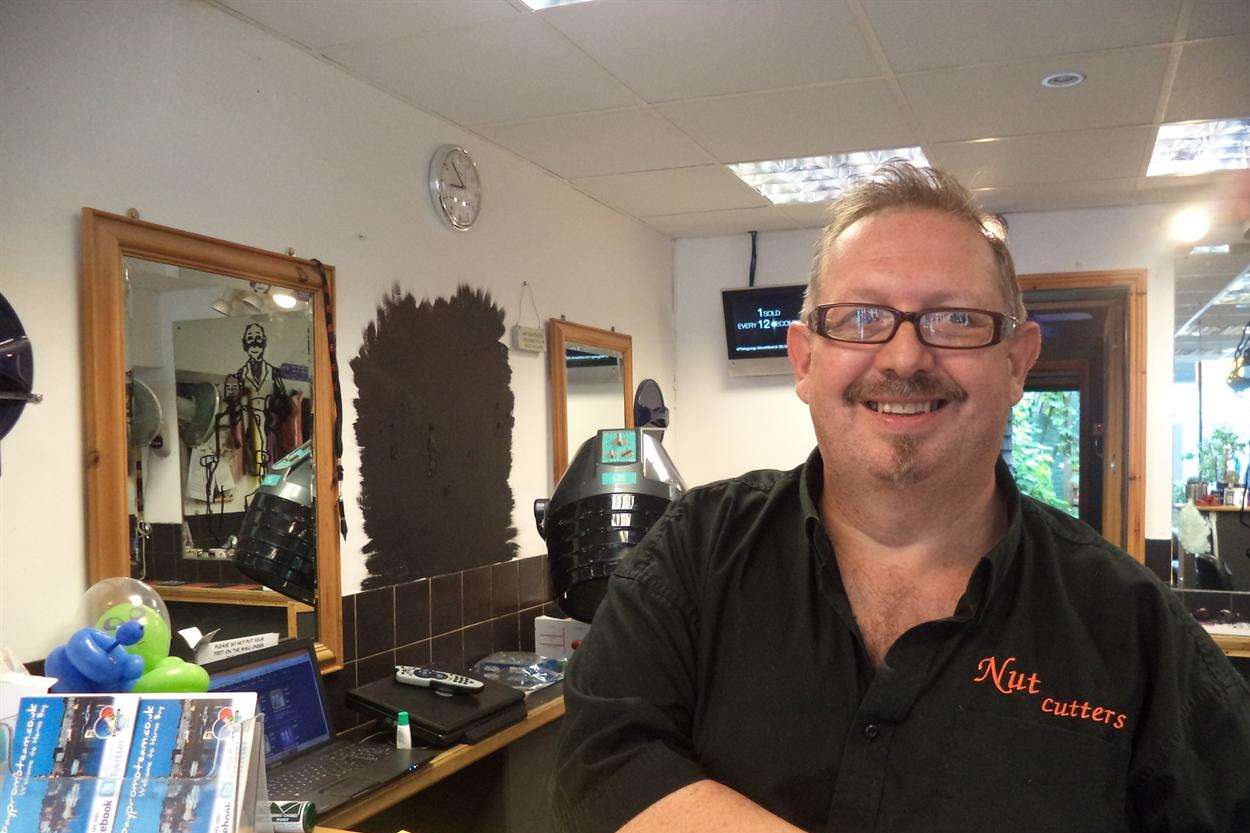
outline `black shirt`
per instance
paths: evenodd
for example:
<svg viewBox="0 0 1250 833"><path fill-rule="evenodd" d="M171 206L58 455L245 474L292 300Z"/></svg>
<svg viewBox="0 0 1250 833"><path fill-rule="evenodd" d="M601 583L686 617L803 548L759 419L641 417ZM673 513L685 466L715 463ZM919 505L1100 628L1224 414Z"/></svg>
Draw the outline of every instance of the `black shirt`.
<svg viewBox="0 0 1250 833"><path fill-rule="evenodd" d="M999 464L998 481L1009 512L1009 531L977 564L953 617L916 626L899 638L875 671L868 659L817 510L824 464L816 451L804 466L789 472L761 471L693 490L677 501L621 565L564 682L567 711L558 758L553 810L567 831L613 831L663 796L704 777L723 783L802 829L833 831L1005 831L1079 833L1083 831L1250 831L1250 690L1167 586L1084 524L1020 495L1005 465Z"/></svg>

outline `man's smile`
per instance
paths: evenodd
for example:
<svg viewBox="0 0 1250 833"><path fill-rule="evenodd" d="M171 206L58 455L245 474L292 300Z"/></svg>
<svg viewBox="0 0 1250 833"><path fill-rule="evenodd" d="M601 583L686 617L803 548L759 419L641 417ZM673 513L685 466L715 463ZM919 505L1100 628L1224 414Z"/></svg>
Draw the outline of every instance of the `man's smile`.
<svg viewBox="0 0 1250 833"><path fill-rule="evenodd" d="M894 415L921 415L937 411L944 407L949 400L943 399L903 402L895 401L875 401L869 400L862 403L865 407L876 412Z"/></svg>

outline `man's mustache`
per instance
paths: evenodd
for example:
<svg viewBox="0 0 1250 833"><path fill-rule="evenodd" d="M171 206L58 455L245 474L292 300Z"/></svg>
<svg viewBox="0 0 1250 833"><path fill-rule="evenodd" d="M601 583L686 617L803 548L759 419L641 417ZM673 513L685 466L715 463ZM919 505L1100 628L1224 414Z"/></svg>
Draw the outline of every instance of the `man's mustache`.
<svg viewBox="0 0 1250 833"><path fill-rule="evenodd" d="M943 380L922 371L908 378L882 377L858 380L850 385L844 392L843 399L846 404L893 399L942 399L955 402L962 402L968 398L967 391L953 381Z"/></svg>

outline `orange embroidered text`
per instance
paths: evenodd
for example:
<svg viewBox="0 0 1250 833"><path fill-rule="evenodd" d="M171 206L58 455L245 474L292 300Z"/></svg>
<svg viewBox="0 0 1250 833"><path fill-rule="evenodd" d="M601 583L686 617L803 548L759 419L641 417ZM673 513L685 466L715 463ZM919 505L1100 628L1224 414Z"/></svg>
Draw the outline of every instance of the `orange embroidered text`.
<svg viewBox="0 0 1250 833"><path fill-rule="evenodd" d="M1027 675L1011 667L1016 663L1016 657L1009 657L1004 660L991 656L980 660L978 664L978 674L973 681L979 683L989 682L1002 694L1026 693L1036 695L1040 690L1041 678L1034 672Z"/></svg>

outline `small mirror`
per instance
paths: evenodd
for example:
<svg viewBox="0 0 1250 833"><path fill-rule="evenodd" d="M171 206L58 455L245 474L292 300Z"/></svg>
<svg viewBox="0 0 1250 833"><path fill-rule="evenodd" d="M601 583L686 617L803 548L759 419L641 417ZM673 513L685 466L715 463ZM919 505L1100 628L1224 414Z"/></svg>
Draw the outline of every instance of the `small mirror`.
<svg viewBox="0 0 1250 833"><path fill-rule="evenodd" d="M557 483L579 446L601 428L633 427L630 396L632 389L632 340L629 335L552 319L549 323L548 344L551 375L553 439L553 483Z"/></svg>
<svg viewBox="0 0 1250 833"><path fill-rule="evenodd" d="M333 267L89 209L83 209L83 346L88 565L91 582L125 574L145 580L165 599L178 630L194 627L221 640L242 635L314 636L323 672L343 666L337 483L334 476L336 420L329 323L333 302ZM287 568L280 583L257 565L266 557L255 517L268 517L278 490L286 497L293 526L277 540L266 539L271 563ZM235 566L238 553L247 555L247 573Z"/></svg>

